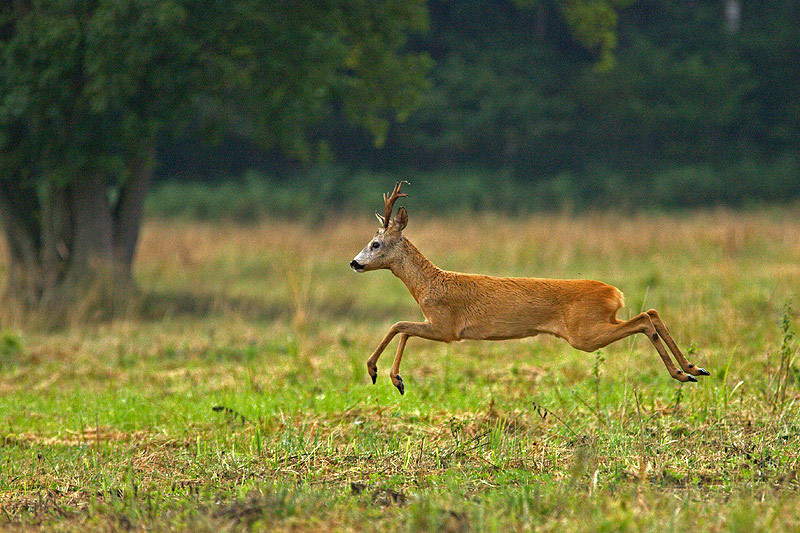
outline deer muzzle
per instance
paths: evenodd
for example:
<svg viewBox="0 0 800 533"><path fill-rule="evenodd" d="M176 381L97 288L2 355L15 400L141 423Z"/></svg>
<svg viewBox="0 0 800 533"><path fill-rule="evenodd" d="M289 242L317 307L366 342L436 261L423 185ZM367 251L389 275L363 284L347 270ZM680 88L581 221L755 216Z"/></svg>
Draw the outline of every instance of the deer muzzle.
<svg viewBox="0 0 800 533"><path fill-rule="evenodd" d="M359 272L364 272L365 270L365 266L360 264L355 259L350 262L350 266L354 271Z"/></svg>

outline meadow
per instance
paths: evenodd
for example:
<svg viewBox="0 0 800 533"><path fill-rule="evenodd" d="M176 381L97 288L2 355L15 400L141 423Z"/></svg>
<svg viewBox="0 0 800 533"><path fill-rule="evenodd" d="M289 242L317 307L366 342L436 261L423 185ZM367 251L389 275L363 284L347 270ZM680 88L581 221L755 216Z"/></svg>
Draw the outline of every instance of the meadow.
<svg viewBox="0 0 800 533"><path fill-rule="evenodd" d="M94 530L489 531L797 531L800 527L800 366L797 337L800 287L800 212L794 208L625 215L609 213L530 215L508 218L486 214L441 219L415 213L409 199L410 221L405 233L428 258L444 269L501 275L599 279L618 286L627 296L621 318L657 308L679 345L712 374L693 385L673 381L644 335L627 339L588 355L555 338L445 344L410 338L403 361L404 397L389 383L388 372L396 341L383 353L377 385L371 385L364 363L394 321L422 319L407 289L386 270L357 275L347 265L377 229L371 211L318 223L267 220L245 224L149 219L144 228L135 269L143 301L130 319L47 332L5 323L0 344L0 529Z"/></svg>

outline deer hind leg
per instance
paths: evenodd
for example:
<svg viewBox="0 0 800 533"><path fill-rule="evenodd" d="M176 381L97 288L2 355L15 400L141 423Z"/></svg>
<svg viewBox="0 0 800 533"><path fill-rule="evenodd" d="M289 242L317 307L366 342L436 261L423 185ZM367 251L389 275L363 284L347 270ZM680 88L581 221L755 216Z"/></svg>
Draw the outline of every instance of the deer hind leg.
<svg viewBox="0 0 800 533"><path fill-rule="evenodd" d="M599 325L590 331L575 337L571 336L567 339L574 347L586 351L594 351L616 341L637 333L645 334L656 349L670 375L676 380L684 382L697 380L694 376L678 369L671 359L648 313L642 313L627 321Z"/></svg>
<svg viewBox="0 0 800 533"><path fill-rule="evenodd" d="M663 340L674 356L683 371L694 376L707 376L711 374L708 371L689 362L673 340L667 328L663 323L657 311L653 309L646 312L650 317L653 324L658 334Z"/></svg>

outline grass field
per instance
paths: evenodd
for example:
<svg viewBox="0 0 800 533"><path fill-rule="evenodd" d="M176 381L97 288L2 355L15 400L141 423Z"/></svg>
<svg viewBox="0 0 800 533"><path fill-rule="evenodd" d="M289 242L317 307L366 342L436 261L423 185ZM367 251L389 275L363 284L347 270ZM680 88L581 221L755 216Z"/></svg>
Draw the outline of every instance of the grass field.
<svg viewBox="0 0 800 533"><path fill-rule="evenodd" d="M800 527L800 365L791 302L800 309L800 216L796 209L749 212L706 211L667 215L536 215L512 220L488 215L454 220L413 216L405 234L441 268L500 275L595 278L617 285L627 296L622 318L656 307L678 343L713 375L687 386L672 380L646 338L629 338L589 355L553 338L444 344L411 338L401 367L407 393L401 397L387 378L395 342L380 360L378 384L371 385L364 362L393 322L422 318L402 283L386 271L355 275L347 264L375 232L374 219L340 220L316 227L267 221L250 227L150 220L144 229L135 273L146 296L141 317L49 333L6 327L0 339L0 528L63 530L320 530L501 531L628 530L797 531Z"/></svg>

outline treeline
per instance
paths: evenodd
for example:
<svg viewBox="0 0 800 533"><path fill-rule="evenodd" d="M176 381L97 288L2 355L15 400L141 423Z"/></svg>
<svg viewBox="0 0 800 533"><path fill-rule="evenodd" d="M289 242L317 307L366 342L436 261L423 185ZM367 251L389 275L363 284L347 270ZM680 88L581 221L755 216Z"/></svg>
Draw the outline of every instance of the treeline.
<svg viewBox="0 0 800 533"><path fill-rule="evenodd" d="M260 211L289 213L306 208L323 197L327 202L362 202L401 176L426 184L413 192L420 205L434 208L444 200L469 209L498 208L511 210L618 205L622 208L649 206L741 205L788 200L800 197L800 60L800 2L787 0L765 2L658 0L601 3L615 5L617 45L610 62L578 40L581 33L569 25L561 3L545 0L533 2L429 0L430 30L412 37L408 48L429 54L434 64L428 75L430 85L417 108L404 121L393 123L381 147L374 147L374 136L350 125L335 110L313 130L314 159L299 163L276 152L263 152L245 138L231 134L210 151L197 134L162 144L158 175L162 181L204 178L206 185L163 184L150 203L151 211L216 212L211 193L220 194L220 208L238 205L241 218ZM223 177L234 179L220 188L207 184ZM185 200L170 204L170 196Z"/></svg>
<svg viewBox="0 0 800 533"><path fill-rule="evenodd" d="M148 214L162 218L181 218L205 220L231 219L241 222L252 222L271 216L312 221L354 212L367 213L382 206L381 195L399 179L409 179L411 186L406 188L411 197L406 205L415 211L448 216L490 210L512 216L531 211L589 210L608 207L631 213L643 210L723 206L750 208L796 201L800 194L797 158L789 155L771 165L741 163L728 167L725 174L707 164L679 167L653 174L648 180L626 181L620 174L580 175L564 173L547 179L526 180L516 177L511 170L459 169L397 173L368 170L352 171L340 165L319 165L289 178L249 171L239 178L217 181L187 181L167 180L157 185L146 204Z"/></svg>

